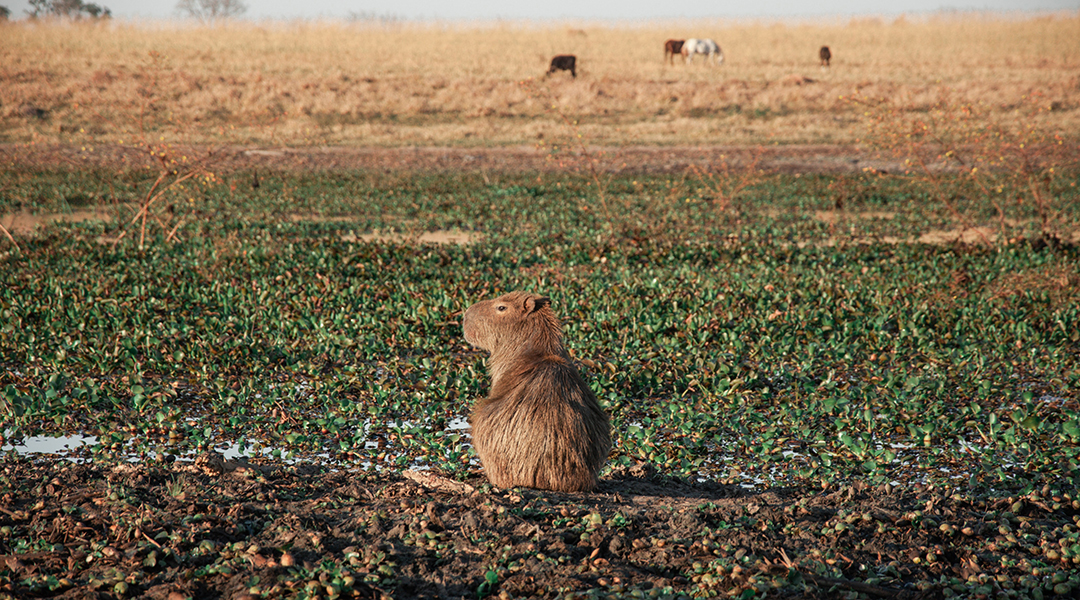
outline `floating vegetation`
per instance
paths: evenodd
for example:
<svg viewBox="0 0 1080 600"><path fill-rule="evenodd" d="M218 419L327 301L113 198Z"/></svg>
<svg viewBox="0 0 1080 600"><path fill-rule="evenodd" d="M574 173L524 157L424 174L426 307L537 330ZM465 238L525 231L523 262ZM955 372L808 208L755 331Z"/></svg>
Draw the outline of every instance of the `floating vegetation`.
<svg viewBox="0 0 1080 600"><path fill-rule="evenodd" d="M233 189L224 178L193 204L176 238L102 245L122 222L53 223L0 249L0 409L5 449L39 435L93 435L80 469L99 493L142 505L151 488L195 496L194 480L168 481L201 466L190 459L232 448L250 461L239 469L259 485L233 490L239 499L263 493L265 503L225 518L231 499L198 500L203 529L166 520L129 524L122 550L99 518L92 534L52 535L25 503L36 494L22 474L63 470L36 455L13 455L0 492L21 500L5 509L6 552L25 555L70 545L77 560L143 561L139 572L94 570L90 588L120 596L150 591L161 568L211 578L217 591L251 564L278 568L242 582L250 594L307 596L410 592L437 575L412 571L420 557L484 556L483 573L467 582L470 595L540 593L516 573L550 564L570 591L685 593L844 588L852 580L892 591L904 585L978 595L1008 589L1067 594L1077 589L1075 543L1080 435L1080 255L1069 242L1041 243L1020 223L995 245L878 243L951 228L943 207L867 176L836 178L774 176L762 179L729 210L715 211L703 190L662 177L611 178L598 204L594 181L568 175L426 175L408 179L383 175L263 173L260 191ZM412 516L379 516L386 507L422 492L396 475L410 466L484 488L463 419L487 387L482 356L461 339L460 312L474 300L516 288L548 293L563 321L569 348L612 418L615 445L604 478L647 467L662 480L636 479L634 495L676 481L697 520L667 537L653 533L663 519L609 505L594 517L589 507L541 509L542 496L494 501L491 515L517 514L502 534L541 537L558 551L481 532L488 510L461 521L417 508ZM334 514L332 525L300 527L313 537L291 542L265 528L290 529L289 510L273 506L273 494L317 499ZM50 595L71 588L62 572L0 567L0 592ZM782 495L764 513L713 513L700 505L733 494ZM823 513L811 503L820 490L873 490L866 511L850 512L836 495ZM876 218L820 218L838 181L866 194L849 193L851 214ZM333 495L343 477L393 484L396 491ZM54 176L44 172L9 180L10 197L29 197ZM630 556L664 565L645 589L641 571L607 572ZM468 244L422 243L422 232L466 231ZM75 500L49 509L51 519L98 510ZM919 530L916 558L886 549ZM114 490L112 470L124 465L143 474ZM872 512L894 488L908 495L885 512ZM809 534L828 541L815 555L811 544L780 545ZM1076 222L1076 197L1068 196L1063 221ZM352 516L349 502L372 502L372 512ZM386 538L381 546L341 528ZM890 542L856 544L877 532ZM296 478L305 473L322 473L309 485ZM292 219L300 211L323 219Z"/></svg>
<svg viewBox="0 0 1080 600"><path fill-rule="evenodd" d="M464 416L485 389L482 358L460 338L459 312L478 297L520 287L550 294L566 323L567 341L616 425L615 465L644 460L680 476L762 483L858 478L999 487L1035 485L1070 477L1077 464L1080 289L1074 249L1013 244L995 248L861 243L830 233L838 218L820 219L821 199L836 183L777 176L757 185L734 226L730 213L714 213L692 186L673 190L663 178L611 181L607 195L626 209L599 215L593 210L590 181L564 175L532 188L514 180L481 184L466 175L427 176L408 181L360 174L318 178L288 173L264 177L263 192L235 192L225 184L210 187L180 241L103 246L91 240L118 225L55 223L5 257L0 305L0 361L5 365L0 403L11 418L7 436L81 433L98 437L94 457L189 453L231 443L270 448L269 459L324 454L339 465L399 469L422 462L453 475L474 469L468 437L445 425ZM874 187L879 197L849 210L883 217L850 221L878 232L848 231L850 239L883 234L911 240L916 230L941 226L931 209L881 212L876 205L894 203L875 179L858 177L848 183ZM285 189L318 219L274 218ZM468 245L421 243L422 231L476 232ZM405 238L362 238L368 231L401 231ZM835 245L792 245L833 238Z"/></svg>

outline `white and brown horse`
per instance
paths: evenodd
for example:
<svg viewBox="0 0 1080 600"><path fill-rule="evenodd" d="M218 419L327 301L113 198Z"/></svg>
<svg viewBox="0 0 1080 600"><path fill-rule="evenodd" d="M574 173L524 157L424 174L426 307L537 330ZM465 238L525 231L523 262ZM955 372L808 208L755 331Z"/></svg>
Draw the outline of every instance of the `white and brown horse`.
<svg viewBox="0 0 1080 600"><path fill-rule="evenodd" d="M723 53L717 43L711 39L700 39L692 38L686 40L682 46L681 52L687 64L691 64L694 54L701 54L705 56L706 63L710 57L714 57L717 65L722 64L724 59Z"/></svg>

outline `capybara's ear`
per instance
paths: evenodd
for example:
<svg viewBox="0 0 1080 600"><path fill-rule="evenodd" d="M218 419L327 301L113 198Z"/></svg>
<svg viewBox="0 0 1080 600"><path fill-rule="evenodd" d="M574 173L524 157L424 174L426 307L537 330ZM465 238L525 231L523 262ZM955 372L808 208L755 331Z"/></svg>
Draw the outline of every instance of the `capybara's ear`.
<svg viewBox="0 0 1080 600"><path fill-rule="evenodd" d="M538 310L551 304L549 298L540 296L531 295L526 298L524 309L525 308L526 315Z"/></svg>

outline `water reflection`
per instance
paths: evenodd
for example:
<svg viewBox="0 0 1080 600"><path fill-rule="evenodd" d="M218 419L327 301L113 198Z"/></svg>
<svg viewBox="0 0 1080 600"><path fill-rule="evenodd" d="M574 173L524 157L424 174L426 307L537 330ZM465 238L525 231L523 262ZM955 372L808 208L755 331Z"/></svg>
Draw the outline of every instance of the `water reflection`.
<svg viewBox="0 0 1080 600"><path fill-rule="evenodd" d="M0 447L0 452L7 452L14 451L21 455L38 454L57 455L76 462L82 460L75 457L67 456L86 446L92 446L98 443L97 437L78 434L67 436L30 436L22 439L20 444L6 444Z"/></svg>

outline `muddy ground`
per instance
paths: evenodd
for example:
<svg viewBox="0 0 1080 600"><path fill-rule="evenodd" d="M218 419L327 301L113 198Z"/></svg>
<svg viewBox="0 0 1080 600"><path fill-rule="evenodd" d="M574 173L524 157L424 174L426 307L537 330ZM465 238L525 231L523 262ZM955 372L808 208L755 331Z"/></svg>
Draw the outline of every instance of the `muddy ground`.
<svg viewBox="0 0 1080 600"><path fill-rule="evenodd" d="M464 483L422 473L370 474L299 467L275 468L233 463L206 454L194 463L76 464L68 461L6 457L0 471L0 597L118 598L379 597L473 598L482 597L638 597L721 596L926 598L959 594L974 597L1043 597L1076 595L1077 571L1068 546L1075 541L1080 502L1048 487L1023 496L975 497L962 490L852 486L823 489L777 488L756 490L669 478L644 467L615 470L594 494L491 489L478 471Z"/></svg>
<svg viewBox="0 0 1080 600"><path fill-rule="evenodd" d="M795 145L752 147L736 146L676 146L576 147L560 151L528 146L463 148L436 147L373 148L369 147L261 147L176 145L166 147L174 155L207 162L216 169L235 170L261 169L318 171L327 170L424 171L461 171L507 173L579 170L588 174L592 169L607 173L682 173L694 167L710 169L725 165L734 168L752 167L768 173L857 173L867 169L901 173L904 165L898 160L864 148L848 145ZM0 144L0 165L17 168L87 168L157 167L158 163L147 147L136 145L26 145Z"/></svg>

